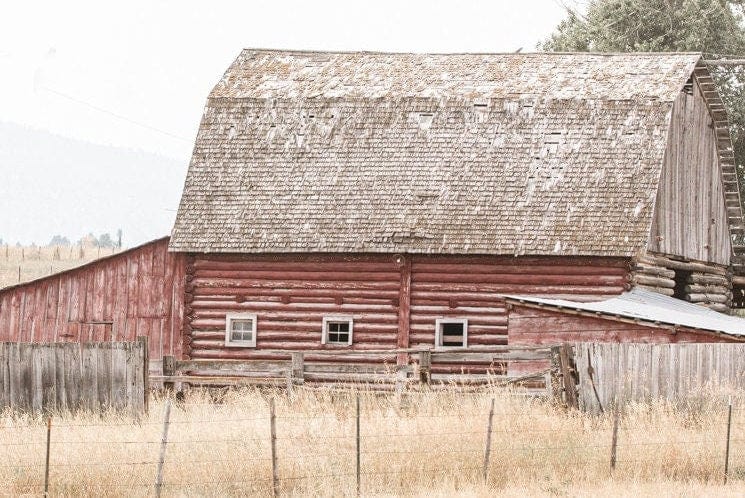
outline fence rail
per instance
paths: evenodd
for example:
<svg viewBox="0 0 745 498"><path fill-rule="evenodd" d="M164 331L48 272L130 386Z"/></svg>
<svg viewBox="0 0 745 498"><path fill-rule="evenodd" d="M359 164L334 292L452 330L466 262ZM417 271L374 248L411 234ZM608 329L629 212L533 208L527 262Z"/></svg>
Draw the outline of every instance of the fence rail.
<svg viewBox="0 0 745 498"><path fill-rule="evenodd" d="M350 351L318 350L291 351L285 350L267 350L260 353L273 359L232 360L228 359L202 359L178 360L171 356L163 356L162 375L150 375L153 382L163 382L165 388L172 389L175 383L203 386L253 384L283 386L295 386L310 383L367 384L382 389L402 390L424 386L434 387L456 384L475 386L480 385L520 385L538 393L544 393L550 388L549 373L551 346L494 346L489 347L453 348L439 350L422 348ZM396 365L396 357L406 355L414 360L403 365Z"/></svg>

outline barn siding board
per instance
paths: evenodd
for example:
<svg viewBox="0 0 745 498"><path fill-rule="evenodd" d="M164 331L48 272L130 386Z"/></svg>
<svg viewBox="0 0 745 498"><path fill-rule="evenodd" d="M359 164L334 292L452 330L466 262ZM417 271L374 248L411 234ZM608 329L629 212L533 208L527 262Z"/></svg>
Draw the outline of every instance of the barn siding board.
<svg viewBox="0 0 745 498"><path fill-rule="evenodd" d="M651 399L684 400L692 394L708 389L738 390L745 386L744 366L745 344L603 344L579 342L574 344L574 353L579 375L579 397L581 406L585 411L599 412L598 397L602 407L607 409L617 402L645 402ZM592 381L586 373L588 364L593 365L594 373Z"/></svg>
<svg viewBox="0 0 745 498"><path fill-rule="evenodd" d="M668 134L668 142L658 189L648 247L649 251L679 256L698 261L706 261L726 265L730 262L731 248L730 237L715 128L710 112L697 81L691 95L681 91L674 104Z"/></svg>
<svg viewBox="0 0 745 498"><path fill-rule="evenodd" d="M171 345L180 344L182 300L184 255L167 252L168 239L161 239L70 270L31 282L0 290L0 341L69 342L135 340L139 329L150 336L150 354L153 359L161 358L161 352L180 353Z"/></svg>

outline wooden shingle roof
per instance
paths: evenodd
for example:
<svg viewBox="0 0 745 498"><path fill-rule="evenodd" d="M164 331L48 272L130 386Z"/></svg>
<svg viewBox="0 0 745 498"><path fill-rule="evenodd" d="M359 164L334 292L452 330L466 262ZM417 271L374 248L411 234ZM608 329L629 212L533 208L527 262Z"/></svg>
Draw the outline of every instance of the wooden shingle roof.
<svg viewBox="0 0 745 498"><path fill-rule="evenodd" d="M643 248L647 240L673 102L701 57L697 54L453 54L443 55L244 50L211 92L199 130L170 246L171 250L197 252L389 252L471 254L572 254L629 256Z"/></svg>

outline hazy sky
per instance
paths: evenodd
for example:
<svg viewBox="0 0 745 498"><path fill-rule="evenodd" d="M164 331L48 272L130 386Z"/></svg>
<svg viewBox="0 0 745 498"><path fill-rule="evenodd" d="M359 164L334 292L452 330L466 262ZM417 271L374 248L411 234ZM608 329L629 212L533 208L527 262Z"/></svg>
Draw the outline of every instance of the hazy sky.
<svg viewBox="0 0 745 498"><path fill-rule="evenodd" d="M185 170L207 93L243 47L434 52L474 51L489 52L534 51L536 43L546 37L564 16L563 4L576 7L580 0L458 1L435 1L378 0L367 2L333 1L191 1L43 1L6 1L0 16L0 121L17 123L94 143L135 148L183 161ZM4 194L0 175L0 197Z"/></svg>

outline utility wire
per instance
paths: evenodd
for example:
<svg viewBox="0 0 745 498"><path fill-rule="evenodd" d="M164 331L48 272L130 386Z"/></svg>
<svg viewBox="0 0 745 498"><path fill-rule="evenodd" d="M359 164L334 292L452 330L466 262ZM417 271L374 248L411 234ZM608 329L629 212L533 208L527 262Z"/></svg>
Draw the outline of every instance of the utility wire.
<svg viewBox="0 0 745 498"><path fill-rule="evenodd" d="M192 141L188 139L172 133L141 122L136 121L127 117L103 108L86 101L77 98L67 94L45 86L41 86L42 89L58 96L79 104L90 108L102 113L107 114L116 118L146 129L157 132L183 142L191 143Z"/></svg>

